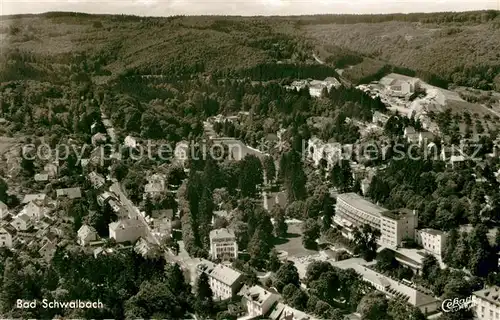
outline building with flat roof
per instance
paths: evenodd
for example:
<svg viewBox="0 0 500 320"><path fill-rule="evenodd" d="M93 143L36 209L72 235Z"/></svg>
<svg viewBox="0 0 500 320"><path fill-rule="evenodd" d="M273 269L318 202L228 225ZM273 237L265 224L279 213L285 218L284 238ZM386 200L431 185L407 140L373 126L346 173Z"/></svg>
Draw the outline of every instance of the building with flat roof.
<svg viewBox="0 0 500 320"><path fill-rule="evenodd" d="M418 225L418 215L415 210L403 209L398 210L386 211L381 213L381 222L380 229L381 233L380 244L390 247L398 247L404 239L415 239L415 230Z"/></svg>
<svg viewBox="0 0 500 320"><path fill-rule="evenodd" d="M355 193L344 193L337 195L336 212L335 219L336 217L336 222L348 228L360 226L367 224L377 229L380 229L381 213L388 210L367 200L363 197Z"/></svg>
<svg viewBox="0 0 500 320"><path fill-rule="evenodd" d="M445 232L438 230L427 228L423 229L417 230L416 235L416 242L426 250L426 251L435 256L439 259L442 259L442 254L444 253L444 249L446 244L446 240L447 236Z"/></svg>
<svg viewBox="0 0 500 320"><path fill-rule="evenodd" d="M474 313L475 319L484 320L493 320L500 319L500 288L497 286L493 286L477 291L473 292L472 297L472 308Z"/></svg>

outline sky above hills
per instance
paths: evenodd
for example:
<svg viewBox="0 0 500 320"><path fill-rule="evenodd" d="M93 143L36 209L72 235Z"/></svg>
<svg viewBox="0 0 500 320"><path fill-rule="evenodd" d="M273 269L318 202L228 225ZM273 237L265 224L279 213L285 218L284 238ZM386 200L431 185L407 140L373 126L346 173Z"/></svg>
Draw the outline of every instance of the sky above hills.
<svg viewBox="0 0 500 320"><path fill-rule="evenodd" d="M499 9L500 0L365 0L117 0L107 1L85 0L68 0L64 1L50 0L0 0L0 14L39 13L50 11L72 11L94 13L131 14L149 16L190 15L214 14L227 15L291 15L341 13L376 13L458 11L494 9Z"/></svg>

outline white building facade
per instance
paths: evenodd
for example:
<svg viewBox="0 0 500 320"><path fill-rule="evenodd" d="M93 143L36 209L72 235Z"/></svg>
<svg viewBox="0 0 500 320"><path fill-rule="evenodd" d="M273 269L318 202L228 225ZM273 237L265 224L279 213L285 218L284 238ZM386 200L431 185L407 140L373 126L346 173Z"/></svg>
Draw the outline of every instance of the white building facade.
<svg viewBox="0 0 500 320"><path fill-rule="evenodd" d="M495 320L500 319L500 289L497 285L492 287L486 288L472 293L472 308L474 313L475 319L482 320Z"/></svg>
<svg viewBox="0 0 500 320"><path fill-rule="evenodd" d="M399 210L383 212L381 219L381 225L380 229L381 233L380 244L386 246L395 248L399 246L404 239L415 239L415 230L418 225L418 214L414 211L406 209L401 209Z"/></svg>
<svg viewBox="0 0 500 320"><path fill-rule="evenodd" d="M229 229L223 228L210 231L210 251L212 259L218 259L222 260L235 259L238 257L238 246L234 232Z"/></svg>
<svg viewBox="0 0 500 320"><path fill-rule="evenodd" d="M432 229L420 229L422 230L417 230L416 235L416 242L426 250L426 251L442 260L442 256L444 253L444 247L445 249L447 235L443 231Z"/></svg>

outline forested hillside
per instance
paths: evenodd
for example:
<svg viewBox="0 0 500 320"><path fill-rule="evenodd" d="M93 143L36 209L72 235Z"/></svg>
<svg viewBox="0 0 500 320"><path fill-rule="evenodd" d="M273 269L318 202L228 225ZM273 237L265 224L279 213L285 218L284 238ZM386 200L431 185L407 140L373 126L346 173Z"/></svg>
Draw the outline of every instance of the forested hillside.
<svg viewBox="0 0 500 320"><path fill-rule="evenodd" d="M386 65L408 68L420 75L440 75L446 82L486 89L500 85L498 74L500 67L500 17L497 11L459 13L368 15L327 15L292 17L175 17L151 18L117 15L94 15L56 12L39 15L4 16L1 31L3 47L1 80L41 79L65 83L70 76L78 77L75 65L94 76L109 76L123 73L164 75L170 78L187 78L196 73L217 73L223 75L248 75L263 79L281 77L280 72L273 76L262 76L257 70L261 68L268 69L270 63L315 63L311 56L313 51L318 51L325 62L333 67L361 64L345 75L356 81L371 75ZM285 76L298 76L296 72Z"/></svg>
<svg viewBox="0 0 500 320"><path fill-rule="evenodd" d="M500 80L497 76L500 69L500 19L497 12L492 12L479 15L450 15L443 14L420 19L396 19L375 23L367 23L366 19L359 23L342 24L322 19L322 24L317 23L304 25L303 29L308 38L315 39L319 47L327 49L333 45L346 48L367 58L375 59L382 65L389 64L393 66L409 68L415 72L417 76L430 77L424 74L438 75L446 82L483 89L500 88ZM367 65L356 67L345 75L357 80L367 76L374 72L370 67L378 63L368 59Z"/></svg>

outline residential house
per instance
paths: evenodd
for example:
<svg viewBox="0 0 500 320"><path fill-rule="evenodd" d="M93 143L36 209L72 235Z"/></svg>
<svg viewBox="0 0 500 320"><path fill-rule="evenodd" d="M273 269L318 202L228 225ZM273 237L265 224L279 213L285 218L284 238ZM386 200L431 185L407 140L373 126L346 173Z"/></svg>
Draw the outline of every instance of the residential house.
<svg viewBox="0 0 500 320"><path fill-rule="evenodd" d="M95 189L99 189L101 187L105 184L106 180L103 176L94 171L93 171L89 173L87 177L90 182Z"/></svg>
<svg viewBox="0 0 500 320"><path fill-rule="evenodd" d="M184 167L186 162L189 158L189 142L185 141L181 141L176 144L174 152L174 156L176 161Z"/></svg>
<svg viewBox="0 0 500 320"><path fill-rule="evenodd" d="M214 300L225 300L234 297L239 291L243 284L243 275L239 272L227 266L220 264L214 264L207 260L203 259L196 267L198 277L201 273L205 273L208 277L210 286L213 292Z"/></svg>
<svg viewBox="0 0 500 320"><path fill-rule="evenodd" d="M28 216L32 219L42 219L48 211L47 207L42 200L33 200L35 201L31 201L23 208L24 209L20 212L25 214Z"/></svg>
<svg viewBox="0 0 500 320"><path fill-rule="evenodd" d="M425 229L417 230L416 242L421 246L428 252L435 256L442 261L442 255L444 251L447 236L445 232L438 230L427 228Z"/></svg>
<svg viewBox="0 0 500 320"><path fill-rule="evenodd" d="M491 286L478 291L473 292L471 306L474 313L475 319L482 320L493 320L500 319L500 287L496 286Z"/></svg>
<svg viewBox="0 0 500 320"><path fill-rule="evenodd" d="M223 260L230 259L236 259L238 256L238 246L235 234L232 230L225 228L220 229L212 230L209 235L210 241L210 252L212 259L219 259Z"/></svg>
<svg viewBox="0 0 500 320"><path fill-rule="evenodd" d="M127 242L134 242L141 237L145 236L146 232L146 227L143 222L137 218L135 219L122 219L118 221L109 224L109 234L110 238L115 239L116 243Z"/></svg>
<svg viewBox="0 0 500 320"><path fill-rule="evenodd" d="M113 195L110 192L106 191L96 197L99 205L102 206L109 202L110 200L114 199Z"/></svg>
<svg viewBox="0 0 500 320"><path fill-rule="evenodd" d="M101 144L106 143L107 139L106 135L102 133L97 133L93 135L91 139L92 145L97 146Z"/></svg>
<svg viewBox="0 0 500 320"><path fill-rule="evenodd" d="M302 311L298 310L280 302L274 305L268 318L272 320L320 320L314 316Z"/></svg>
<svg viewBox="0 0 500 320"><path fill-rule="evenodd" d="M42 194L31 194L25 195L24 200L23 198L22 204L28 204L28 203L36 200L42 202L43 204L47 204L48 202L48 198L46 194L44 193L40 193Z"/></svg>
<svg viewBox="0 0 500 320"><path fill-rule="evenodd" d="M49 177L49 179L53 179L57 177L58 173L58 164L54 162L52 162L45 165L44 168L43 172L47 173Z"/></svg>
<svg viewBox="0 0 500 320"><path fill-rule="evenodd" d="M80 228L77 233L78 243L82 246L86 246L91 242L95 241L98 239L98 235L94 227L85 224L80 227Z"/></svg>
<svg viewBox="0 0 500 320"><path fill-rule="evenodd" d="M8 206L4 203L5 202L0 201L0 219L4 219L2 218L7 215L9 212Z"/></svg>
<svg viewBox="0 0 500 320"><path fill-rule="evenodd" d="M240 292L242 296L242 303L246 306L247 310L249 316L254 317L264 316L269 313L272 307L278 300L280 296L257 285L250 287L244 285Z"/></svg>
<svg viewBox="0 0 500 320"><path fill-rule="evenodd" d="M151 215L152 221L152 227L155 232L165 235L171 235L172 220L174 216L173 209L166 209L164 210L153 210Z"/></svg>
<svg viewBox="0 0 500 320"><path fill-rule="evenodd" d="M141 237L137 242L134 247L134 251L139 254L146 258L157 258L161 256L162 255L162 251L160 247L156 244L154 244L149 242L145 239Z"/></svg>
<svg viewBox="0 0 500 320"><path fill-rule="evenodd" d="M39 174L35 174L34 179L35 181L40 182L45 182L49 181L49 174L47 173L37 173Z"/></svg>
<svg viewBox="0 0 500 320"><path fill-rule="evenodd" d="M342 159L342 147L340 143L325 143L320 139L316 137L312 137L308 142L307 154L309 160L313 161L314 166L317 167L323 162L326 164L327 170L331 169L335 163Z"/></svg>
<svg viewBox="0 0 500 320"><path fill-rule="evenodd" d="M161 197L163 193L164 193L166 189L165 186L165 181L153 181L145 185L143 198L145 199L149 197L153 199L156 198Z"/></svg>
<svg viewBox="0 0 500 320"><path fill-rule="evenodd" d="M99 247L93 250L94 258L96 258L96 260L99 256L104 255L104 256L113 254L114 253L114 249L110 248Z"/></svg>
<svg viewBox="0 0 500 320"><path fill-rule="evenodd" d="M216 210L218 211L214 211L212 217L212 225L215 225L216 220L219 219L223 219L227 221L229 221L230 220L232 216L232 212L228 212L227 210Z"/></svg>
<svg viewBox="0 0 500 320"><path fill-rule="evenodd" d="M130 136L125 137L124 141L124 145L127 147L132 148L136 148L138 144L137 139L129 135Z"/></svg>
<svg viewBox="0 0 500 320"><path fill-rule="evenodd" d="M41 247L38 252L46 261L50 261L54 255L57 248L57 246L58 238L56 234L50 233L49 233L42 239L41 243Z"/></svg>
<svg viewBox="0 0 500 320"><path fill-rule="evenodd" d="M31 219L27 214L21 213L17 215L16 215L11 222L11 225L18 231L26 231L31 228L33 224L32 225Z"/></svg>
<svg viewBox="0 0 500 320"><path fill-rule="evenodd" d="M78 199L82 197L81 191L82 190L78 187L74 188L56 189L57 198L59 199L63 198L72 199Z"/></svg>
<svg viewBox="0 0 500 320"><path fill-rule="evenodd" d="M4 224L0 226L0 247L3 247L12 248L15 236L16 236L17 230L12 226L8 224Z"/></svg>
<svg viewBox="0 0 500 320"><path fill-rule="evenodd" d="M378 111L375 111L372 116L372 122L375 124L377 124L383 127L386 124L390 117L390 115L387 115L382 113Z"/></svg>

